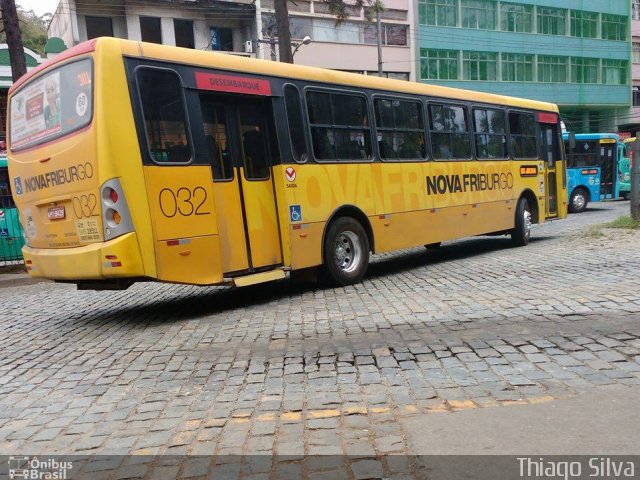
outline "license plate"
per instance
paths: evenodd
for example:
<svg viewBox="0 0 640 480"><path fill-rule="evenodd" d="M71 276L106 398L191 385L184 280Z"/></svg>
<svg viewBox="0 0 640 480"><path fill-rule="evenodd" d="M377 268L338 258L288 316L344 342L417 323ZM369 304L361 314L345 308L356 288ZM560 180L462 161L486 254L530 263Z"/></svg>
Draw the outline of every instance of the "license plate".
<svg viewBox="0 0 640 480"><path fill-rule="evenodd" d="M64 219L65 217L65 210L64 206L58 206L54 207L50 207L48 210L48 219L51 220L57 220Z"/></svg>

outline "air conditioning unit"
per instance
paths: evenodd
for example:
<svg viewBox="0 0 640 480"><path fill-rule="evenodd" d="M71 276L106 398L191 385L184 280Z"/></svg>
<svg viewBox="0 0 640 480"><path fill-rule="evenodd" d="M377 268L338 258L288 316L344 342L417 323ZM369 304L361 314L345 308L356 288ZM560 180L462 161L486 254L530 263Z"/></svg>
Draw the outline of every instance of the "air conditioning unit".
<svg viewBox="0 0 640 480"><path fill-rule="evenodd" d="M245 41L244 44L244 52L247 53L253 53L253 42L251 41Z"/></svg>

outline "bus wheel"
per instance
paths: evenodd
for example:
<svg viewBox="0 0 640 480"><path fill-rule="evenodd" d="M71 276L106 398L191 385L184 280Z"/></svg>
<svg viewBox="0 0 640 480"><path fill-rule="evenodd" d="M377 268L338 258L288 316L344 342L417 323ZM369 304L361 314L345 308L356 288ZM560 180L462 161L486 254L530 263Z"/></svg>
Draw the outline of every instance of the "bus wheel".
<svg viewBox="0 0 640 480"><path fill-rule="evenodd" d="M531 212L529 204L526 198L523 197L519 199L517 206L515 221L515 226L511 233L511 237L512 243L516 246L524 246L528 244L531 236Z"/></svg>
<svg viewBox="0 0 640 480"><path fill-rule="evenodd" d="M622 200L629 200L630 198L630 192L625 192L621 193Z"/></svg>
<svg viewBox="0 0 640 480"><path fill-rule="evenodd" d="M427 250L435 250L439 248L440 248L442 242L436 242L434 243L426 244L425 247Z"/></svg>
<svg viewBox="0 0 640 480"><path fill-rule="evenodd" d="M588 203L588 194L584 189L580 188L576 188L571 194L570 199L569 206L571 213L579 213L583 212L586 208Z"/></svg>
<svg viewBox="0 0 640 480"><path fill-rule="evenodd" d="M358 283L365 275L369 261L369 243L367 235L361 224L351 217L340 217L332 222L326 234L323 247L324 269L331 283L342 286Z"/></svg>

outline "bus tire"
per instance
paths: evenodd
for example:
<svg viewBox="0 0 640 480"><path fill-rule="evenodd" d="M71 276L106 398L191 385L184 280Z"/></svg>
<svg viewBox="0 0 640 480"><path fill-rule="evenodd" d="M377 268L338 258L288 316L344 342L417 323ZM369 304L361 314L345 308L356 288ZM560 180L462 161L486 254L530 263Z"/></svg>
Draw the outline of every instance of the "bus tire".
<svg viewBox="0 0 640 480"><path fill-rule="evenodd" d="M370 247L368 237L365 230L359 222L351 217L340 217L331 222L326 233L323 245L324 270L328 281L332 284L339 286L344 286L360 282L364 276L368 267Z"/></svg>
<svg viewBox="0 0 640 480"><path fill-rule="evenodd" d="M573 190L570 197L569 206L569 211L572 213L579 213L583 212L586 208L588 203L588 194L586 190L580 187Z"/></svg>
<svg viewBox="0 0 640 480"><path fill-rule="evenodd" d="M625 200L625 201L630 199L630 192L622 192L621 195L622 199Z"/></svg>
<svg viewBox="0 0 640 480"><path fill-rule="evenodd" d="M531 217L532 219L531 210L528 200L522 196L518 202L516 210L515 222L515 226L511 233L511 239L514 246L525 246L529 243L531 234Z"/></svg>
<svg viewBox="0 0 640 480"><path fill-rule="evenodd" d="M443 242L433 242L435 243L426 244L425 247L428 250L436 250L440 248L442 243Z"/></svg>

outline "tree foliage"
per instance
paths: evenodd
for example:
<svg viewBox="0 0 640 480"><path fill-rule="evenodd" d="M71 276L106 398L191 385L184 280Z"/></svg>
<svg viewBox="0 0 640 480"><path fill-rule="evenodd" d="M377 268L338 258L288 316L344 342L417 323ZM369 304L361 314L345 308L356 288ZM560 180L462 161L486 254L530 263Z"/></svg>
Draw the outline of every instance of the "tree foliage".
<svg viewBox="0 0 640 480"><path fill-rule="evenodd" d="M32 50L40 55L44 55L44 47L48 38L47 33L47 25L51 17L50 13L39 16L32 10L27 11L22 9L18 6L18 14L20 29L22 33L23 46ZM0 34L0 43L6 43L6 35L3 28Z"/></svg>

